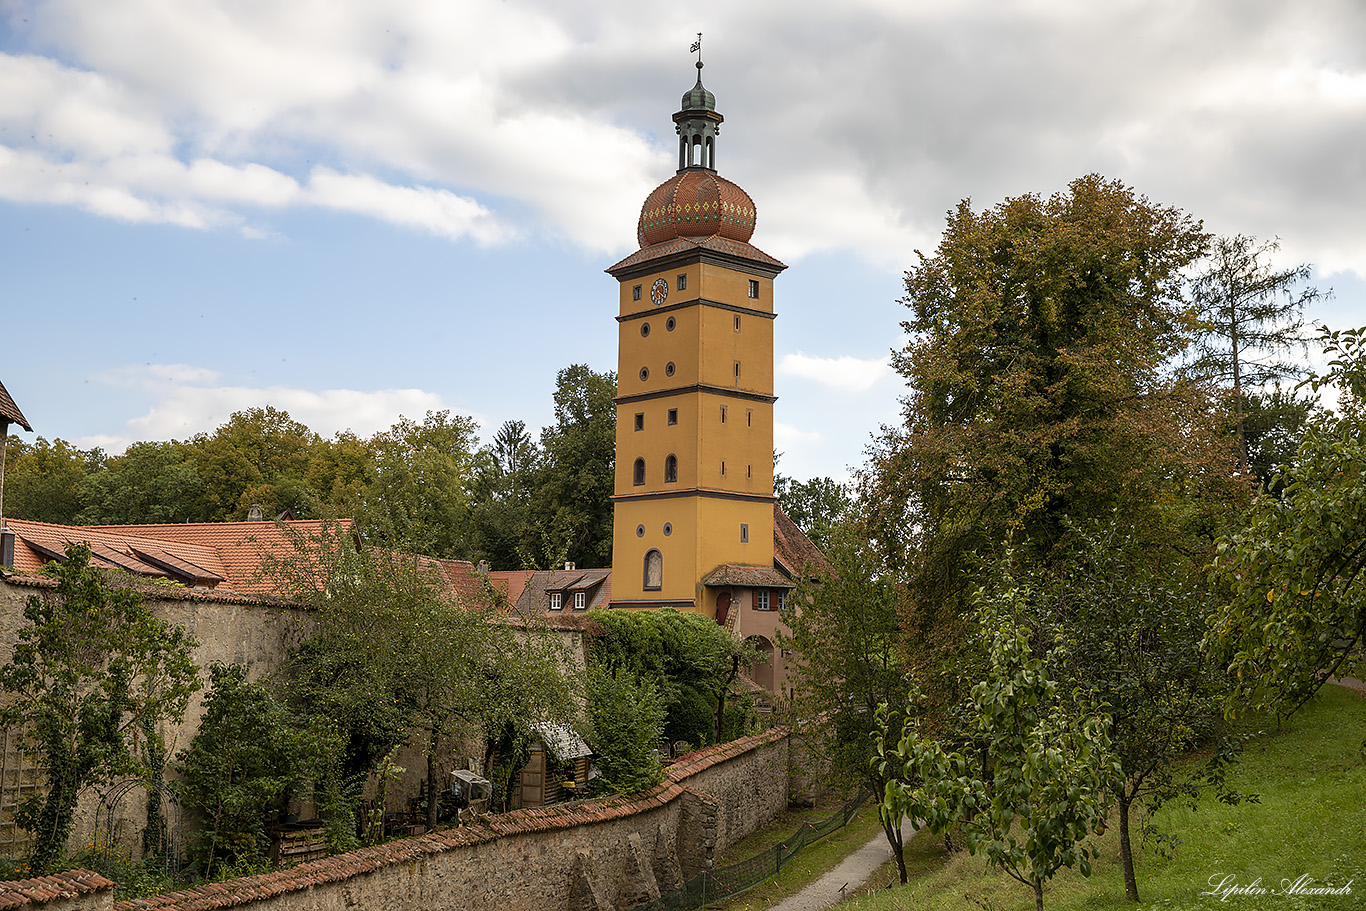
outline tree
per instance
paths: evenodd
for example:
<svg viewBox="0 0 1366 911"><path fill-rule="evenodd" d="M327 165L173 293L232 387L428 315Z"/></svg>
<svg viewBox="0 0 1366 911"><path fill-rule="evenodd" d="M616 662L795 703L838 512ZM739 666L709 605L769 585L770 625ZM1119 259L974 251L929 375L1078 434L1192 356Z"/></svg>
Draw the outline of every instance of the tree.
<svg viewBox="0 0 1366 911"><path fill-rule="evenodd" d="M822 551L828 546L835 527L850 516L854 503L848 485L837 483L829 477L818 477L802 483L785 477L775 477L775 493L783 510Z"/></svg>
<svg viewBox="0 0 1366 911"><path fill-rule="evenodd" d="M481 459L476 474L473 516L476 555L488 560L492 568L498 570L522 568L522 556L526 543L533 538L530 522L536 478L540 462L540 452L522 421L507 421L499 429L490 445L481 451Z"/></svg>
<svg viewBox="0 0 1366 911"><path fill-rule="evenodd" d="M46 873L64 847L72 828L77 797L83 787L122 776L149 777L144 759L150 753L165 754L157 728L163 721L178 721L199 684L189 651L197 644L182 627L174 627L152 615L134 590L109 587L99 572L89 567L90 551L82 545L70 545L64 561L45 568L58 582L54 597L30 595L24 613L29 625L20 630L11 661L0 670L0 685L12 700L0 715L5 725L24 725L35 744L38 760L47 780L47 794L29 798L16 818L34 837L29 863L36 874Z"/></svg>
<svg viewBox="0 0 1366 911"><path fill-rule="evenodd" d="M34 444L28 444L15 437L9 437L7 443L4 510L7 517L62 524L74 524L84 505L83 486L87 479L100 473L105 454L97 449L83 451L60 439L51 441L39 436Z"/></svg>
<svg viewBox="0 0 1366 911"><path fill-rule="evenodd" d="M1306 350L1301 314L1304 307L1323 296L1315 287L1298 288L1312 273L1311 265L1303 264L1284 269L1274 269L1267 260L1280 246L1276 240L1259 243L1256 239L1242 234L1214 240L1206 268L1192 282L1192 295L1196 308L1197 332L1188 369L1194 375L1227 383L1230 387L1238 448L1244 463L1250 462L1245 415L1247 393L1276 381L1301 377L1304 371L1302 364L1280 358L1287 353Z"/></svg>
<svg viewBox="0 0 1366 911"><path fill-rule="evenodd" d="M264 687L246 680L247 667L216 662L210 668L210 687L201 724L188 748L180 752L182 780L178 788L187 805L199 813L202 821L192 840L190 854L200 865L205 877L214 878L224 866L237 869L265 868L269 844L267 826L273 807L297 785L307 765L304 755L304 739L298 734L286 708Z"/></svg>
<svg viewBox="0 0 1366 911"><path fill-rule="evenodd" d="M1312 419L1321 409L1312 398L1297 396L1297 389L1285 390L1276 384L1269 390L1247 392L1242 398L1243 441L1246 447L1247 464L1255 476L1261 489L1276 496L1280 496L1281 484L1276 475L1285 467L1293 464L1299 444Z"/></svg>
<svg viewBox="0 0 1366 911"><path fill-rule="evenodd" d="M1328 371L1310 381L1314 390L1334 384L1342 395L1338 414L1324 413L1312 420L1298 447L1294 463L1280 475L1281 497L1262 496L1255 502L1243 529L1221 541L1213 569L1214 579L1226 586L1227 596L1212 617L1205 645L1215 659L1226 663L1237 681L1229 712L1245 707L1273 708L1288 715L1310 698L1330 676L1360 674L1366 665L1360 646L1366 634L1366 439L1366 329L1321 332L1320 341L1331 359Z"/></svg>
<svg viewBox="0 0 1366 911"><path fill-rule="evenodd" d="M344 737L345 777L352 780L367 775L392 748L419 736L428 763L428 794L440 793L437 770L443 747L456 737L499 738L510 721L524 727L537 720L562 720L570 717L570 694L556 642L543 626L519 620L515 625L499 614L497 594L489 587L458 595L442 578L434 560L384 548L359 547L343 525L327 521L317 534L306 536L287 528L295 552L284 557L267 556L263 563L277 590L317 609L318 633L294 656L292 672L296 692L309 715L327 718ZM435 826L438 801L428 800L428 823Z"/></svg>
<svg viewBox="0 0 1366 911"><path fill-rule="evenodd" d="M283 411L267 406L235 412L211 434L199 434L190 441L195 466L204 483L205 519L212 521L245 519L250 506L255 502L272 514L288 508L307 514L317 496L304 481L308 466L310 448L317 440L317 435Z"/></svg>
<svg viewBox="0 0 1366 911"><path fill-rule="evenodd" d="M1167 383L1161 368L1183 345L1182 270L1201 253L1207 240L1198 223L1177 209L1157 206L1119 183L1088 175L1046 201L1034 194L1013 198L979 214L964 200L951 215L939 249L906 273L909 344L892 359L911 389L903 404L903 426L886 429L864 474L866 495L877 507L875 533L893 555L910 559L915 595L921 602L948 601L963 607L972 552L1011 538L1026 560L1049 559L1064 537L1064 519L1103 515L1117 508L1138 516L1158 508L1152 485L1173 472L1196 477L1220 451L1210 450L1200 425L1209 418L1194 389Z"/></svg>
<svg viewBox="0 0 1366 911"><path fill-rule="evenodd" d="M624 670L648 682L656 689L667 716L665 735L671 740L684 740L692 743L717 742L721 736L727 695L739 672L757 660L757 655L712 621L698 614L664 608L648 611L589 611L586 637L591 665L613 671Z"/></svg>
<svg viewBox="0 0 1366 911"><path fill-rule="evenodd" d="M374 453L374 479L366 492L362 528L367 537L383 541L390 547L441 558L467 558L470 553L469 516L472 486L476 467L475 446L477 423L471 418L444 411L429 411L421 425L403 417L387 431L376 435L371 442Z"/></svg>
<svg viewBox="0 0 1366 911"><path fill-rule="evenodd" d="M582 566L607 566L611 564L616 412L616 378L614 373L595 374L587 365L576 364L557 372L554 423L542 431L540 444L545 454L536 487L533 527L537 530L537 539L528 545L527 565L556 566L568 560Z"/></svg>
<svg viewBox="0 0 1366 911"><path fill-rule="evenodd" d="M871 761L879 706L887 707L897 725L886 732L890 741L900 737L899 721L910 708L907 697L913 682L901 650L900 595L895 577L886 569L875 547L854 526L836 526L825 552L831 566L812 583L809 570L802 573L802 583L782 607L781 618L791 635L779 635L779 647L792 650L801 659L793 665L793 709L799 718L811 721L824 717L827 721L813 729L833 780L842 785L858 783L881 795L888 781ZM895 858L902 884L908 882L899 819L883 819L884 831Z"/></svg>
<svg viewBox="0 0 1366 911"><path fill-rule="evenodd" d="M990 864L1034 890L1036 910L1043 910L1043 884L1064 867L1077 866L1086 877L1099 850L1085 842L1089 834L1103 832L1110 781L1120 770L1108 751L1107 720L1094 711L1073 713L1063 704L1042 660L1031 655L1028 632L1013 620L1025 607L1024 592L1009 591L998 604L980 600L981 627L990 631L989 675L972 689L966 720L968 746L952 752L939 740L923 737L916 722L905 726L895 748L890 747L893 723L884 709L874 763L888 780L878 812L884 820L910 815L938 833L961 826L971 853L984 852Z"/></svg>
<svg viewBox="0 0 1366 911"><path fill-rule="evenodd" d="M597 756L605 787L622 794L636 793L657 785L664 777L656 747L664 733L666 713L655 683L622 667L595 665L589 669L589 727L586 738Z"/></svg>
<svg viewBox="0 0 1366 911"><path fill-rule="evenodd" d="M109 458L103 470L87 476L82 492L86 505L79 517L82 524L145 524L176 523L202 520L205 485L185 445L176 442L160 443L132 443L123 455Z"/></svg>
<svg viewBox="0 0 1366 911"><path fill-rule="evenodd" d="M1220 799L1233 803L1241 798L1224 786L1224 771L1235 749L1223 726L1222 705L1230 686L1223 668L1190 646L1201 638L1213 594L1201 565L1170 549L1157 551L1137 545L1117 517L1077 531L1083 544L1065 566L1050 574L1035 573L1028 605L1039 640L1052 645L1049 673L1080 706L1106 706L1110 747L1120 771L1111 784L1118 812L1121 861L1128 900L1139 901L1130 826L1132 808L1139 803L1154 806L1178 796L1194 799L1203 783L1214 786ZM1179 769L1180 761L1196 748L1208 749L1211 759Z"/></svg>

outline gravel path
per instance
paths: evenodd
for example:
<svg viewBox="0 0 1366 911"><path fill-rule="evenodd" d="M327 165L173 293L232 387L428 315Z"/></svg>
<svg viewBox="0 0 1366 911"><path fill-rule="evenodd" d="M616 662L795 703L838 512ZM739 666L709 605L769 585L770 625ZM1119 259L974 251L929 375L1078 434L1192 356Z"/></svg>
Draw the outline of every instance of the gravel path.
<svg viewBox="0 0 1366 911"><path fill-rule="evenodd" d="M800 891L772 907L769 911L824 911L838 903L845 896L841 889L849 892L866 882L877 869L893 857L885 835L880 831L874 838L845 858L842 862ZM903 844L915 831L915 827L907 820L902 823Z"/></svg>

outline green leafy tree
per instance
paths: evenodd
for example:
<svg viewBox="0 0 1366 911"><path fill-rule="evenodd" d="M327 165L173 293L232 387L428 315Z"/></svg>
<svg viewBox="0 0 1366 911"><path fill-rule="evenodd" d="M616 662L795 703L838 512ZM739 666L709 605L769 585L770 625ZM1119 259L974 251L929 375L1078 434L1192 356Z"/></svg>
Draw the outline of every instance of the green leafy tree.
<svg viewBox="0 0 1366 911"><path fill-rule="evenodd" d="M990 864L1033 890L1037 911L1043 910L1043 885L1062 868L1075 866L1087 877L1099 852L1087 839L1103 830L1112 778L1120 771L1110 752L1107 719L1094 712L1074 713L1059 698L1056 684L1048 675L1044 660L1031 655L1028 632L1013 620L1025 607L1023 592L1008 592L999 604L981 601L981 626L990 632L989 673L972 688L966 719L967 748L951 751L942 741L922 736L917 723L907 723L893 749L891 712L885 710L873 762L889 780L879 810L883 820L918 819L937 834L961 827L970 853L983 852Z"/></svg>
<svg viewBox="0 0 1366 911"><path fill-rule="evenodd" d="M1139 901L1131 833L1131 814L1136 805L1156 806L1175 797L1194 799L1202 786L1212 786L1222 801L1235 802L1241 798L1225 785L1225 771L1238 746L1224 728L1222 707L1230 687L1225 670L1191 645L1199 641L1214 594L1201 566L1172 549L1158 551L1138 546L1116 517L1078 532L1083 543L1067 564L1051 574L1036 574L1029 606L1040 639L1053 645L1050 673L1083 706L1106 705L1110 746L1121 773L1111 782L1119 819L1120 855L1128 899ZM1207 751L1211 757L1202 764L1182 763L1195 748Z"/></svg>
<svg viewBox="0 0 1366 911"><path fill-rule="evenodd" d="M390 547L442 558L467 558L470 554L469 514L476 462L475 445L477 425L473 419L443 411L429 411L421 424L403 417L384 433L378 434L370 441L374 452L374 478L366 492L362 527L368 538L384 541Z"/></svg>
<svg viewBox="0 0 1366 911"><path fill-rule="evenodd" d="M783 510L820 549L826 549L837 525L851 517L854 505L849 486L835 482L831 477L818 477L802 483L785 477L775 477L775 493Z"/></svg>
<svg viewBox="0 0 1366 911"><path fill-rule="evenodd" d="M909 385L901 427L889 428L873 448L863 487L879 521L872 530L893 557L907 558L915 600L964 614L972 582L973 553L1011 538L1026 561L1050 560L1065 538L1065 517L1084 519L1119 509L1144 524L1169 501L1153 489L1166 478L1202 479L1229 460L1208 406L1193 387L1168 384L1162 368L1184 345L1182 271L1202 253L1207 240L1198 223L1177 209L1155 205L1122 184L1089 174L1051 198L1021 195L978 214L964 201L951 213L940 247L906 273L909 343L892 360Z"/></svg>
<svg viewBox="0 0 1366 911"><path fill-rule="evenodd" d="M264 869L268 862L268 823L278 814L281 802L297 787L309 764L305 752L308 740L299 733L286 708L265 687L247 680L247 667L216 662L210 667L210 687L200 728L188 747L179 754L182 777L178 789L186 804L200 815L201 823L191 841L190 854L207 877L214 878L224 869Z"/></svg>
<svg viewBox="0 0 1366 911"><path fill-rule="evenodd" d="M582 567L611 565L616 413L616 378L614 373L595 373L587 365L577 364L558 371L554 396L554 423L541 432L541 445L544 455L536 487L532 516L533 540L526 542L524 564L531 566L557 566L568 560Z"/></svg>
<svg viewBox="0 0 1366 911"><path fill-rule="evenodd" d="M507 421L499 429L490 445L481 450L482 457L476 474L474 503L472 520L476 539L476 556L488 560L494 570L522 569L522 554L525 542L535 538L530 523L535 485L540 462L540 452L522 421Z"/></svg>
<svg viewBox="0 0 1366 911"><path fill-rule="evenodd" d="M1320 340L1331 359L1328 371L1312 380L1315 390L1332 384L1342 395L1338 414L1325 413L1312 420L1301 441L1294 461L1279 478L1281 498L1264 496L1255 501L1244 528L1220 542L1213 576L1226 587L1227 597L1212 616L1205 643L1216 660L1227 663L1237 683L1229 711L1242 707L1274 708L1288 715L1310 698L1330 675L1350 676L1366 669L1361 646L1366 633L1366 428L1366 328L1338 331L1323 330Z"/></svg>
<svg viewBox="0 0 1366 911"><path fill-rule="evenodd" d="M200 521L206 518L203 512L204 484L186 446L177 442L160 443L132 443L122 456L108 458L105 469L87 476L81 493L86 504L79 516L81 524L152 524Z"/></svg>
<svg viewBox="0 0 1366 911"><path fill-rule="evenodd" d="M628 794L648 789L663 780L663 772L657 752L657 745L664 733L666 710L657 689L651 680L621 667L596 665L589 669L589 728L586 739L595 753L605 787L617 793Z"/></svg>
<svg viewBox="0 0 1366 911"><path fill-rule="evenodd" d="M6 442L4 489L4 514L9 517L61 524L74 524L84 505L83 486L90 477L99 475L105 458L99 449L83 451L60 439L51 441L39 436L34 444L29 444L11 435Z"/></svg>
<svg viewBox="0 0 1366 911"><path fill-rule="evenodd" d="M715 622L699 614L665 608L649 611L590 611L587 616L591 623L586 635L592 665L608 669L627 671L654 685L667 713L666 736L671 740L683 740L693 743L715 742L721 737L727 696L740 671L751 665L758 656Z"/></svg>
<svg viewBox="0 0 1366 911"><path fill-rule="evenodd" d="M428 763L429 793L439 793L437 766L443 750L457 737L499 737L510 721L524 726L539 720L565 721L572 716L571 690L562 671L562 657L550 631L532 622L509 623L499 612L497 595L489 588L457 595L444 581L434 560L381 548L359 547L343 525L327 521L317 534L306 535L286 528L294 543L292 554L265 558L266 571L279 591L316 608L319 631L292 660L293 689L310 716L327 718L345 739L343 781L362 779L395 747L419 737ZM437 802L429 800L429 825L436 823Z"/></svg>
<svg viewBox="0 0 1366 911"><path fill-rule="evenodd" d="M1285 390L1275 384L1270 390L1248 391L1243 397L1243 440L1247 448L1247 462L1263 490L1279 497L1281 485L1278 475L1285 466L1293 465L1299 444L1312 420L1321 409L1312 398L1299 396L1295 389Z"/></svg>
<svg viewBox="0 0 1366 911"><path fill-rule="evenodd" d="M854 526L836 526L825 551L830 567L811 582L809 570L802 573L802 584L782 607L781 618L791 635L779 634L779 647L792 650L801 659L792 666L793 708L798 718L809 722L824 718L826 722L812 727L816 743L827 763L833 783L842 786L861 784L880 795L888 782L873 762L873 734L878 728L878 706L886 706L898 725L909 709L908 694L913 682L902 647L899 586L875 547ZM884 819L884 830L897 863L901 883L908 882L899 819ZM886 734L893 741L899 737L899 726Z"/></svg>
<svg viewBox="0 0 1366 911"><path fill-rule="evenodd" d="M1303 377L1304 363L1285 359L1287 355L1307 350L1301 315L1304 307L1323 297L1317 288L1303 285L1313 273L1308 263L1277 270L1268 261L1279 247L1278 241L1259 242L1246 234L1214 239L1205 269L1193 280L1191 290L1196 309L1197 331L1187 370L1197 376L1228 384L1239 451L1244 462L1250 462L1245 401L1248 394L1273 382Z"/></svg>
<svg viewBox="0 0 1366 911"><path fill-rule="evenodd" d="M359 514L366 490L374 479L374 460L371 444L349 431L337 433L331 440L319 440L310 448L305 480L309 488L317 493L326 513L353 518Z"/></svg>
<svg viewBox="0 0 1366 911"><path fill-rule="evenodd" d="M99 572L89 567L90 551L82 545L70 545L65 561L47 567L58 583L54 596L30 595L24 613L28 625L20 629L11 660L0 671L0 685L11 700L0 717L8 725L23 725L31 738L47 782L47 793L27 800L16 819L33 837L29 864L35 873L46 873L62 851L71 832L76 802L81 788L123 776L147 777L147 755L165 755L156 729L163 721L178 721L199 684L189 653L196 643L183 629L154 617L135 591L110 587ZM153 743L136 743L139 734Z"/></svg>
<svg viewBox="0 0 1366 911"><path fill-rule="evenodd" d="M211 434L199 434L189 442L195 467L204 483L204 501L207 520L243 520L254 502L273 514L288 508L307 514L317 496L305 482L309 459L309 450L317 440L316 434L281 410L266 406L236 412Z"/></svg>

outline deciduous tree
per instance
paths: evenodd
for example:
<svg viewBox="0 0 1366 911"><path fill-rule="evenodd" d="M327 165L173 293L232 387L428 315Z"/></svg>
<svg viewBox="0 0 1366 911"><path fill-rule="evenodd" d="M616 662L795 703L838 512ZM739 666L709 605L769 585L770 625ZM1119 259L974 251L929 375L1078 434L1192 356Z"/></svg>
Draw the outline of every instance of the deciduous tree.
<svg viewBox="0 0 1366 911"><path fill-rule="evenodd" d="M27 800L16 819L33 837L29 864L35 873L46 873L64 847L72 828L77 798L82 787L123 776L145 777L149 744L136 740L140 736L152 741L150 752L165 755L157 731L159 723L179 720L199 683L189 654L196 642L183 628L155 618L135 591L110 586L98 571L89 566L90 552L83 545L70 545L64 561L47 567L58 583L53 596L30 595L23 612L28 625L20 629L10 662L0 669L0 686L12 700L0 714L6 725L21 725L28 731L47 782L47 792Z"/></svg>
<svg viewBox="0 0 1366 911"><path fill-rule="evenodd" d="M890 742L900 738L899 722L909 710L908 695L914 683L903 649L899 586L872 543L856 526L836 525L825 551L830 566L812 582L809 572L802 572L802 583L782 607L781 616L791 635L779 634L779 647L792 650L800 659L792 665L793 708L798 717L812 722L825 718L824 724L813 726L814 744L827 762L831 776L840 785L860 784L881 795L887 783L880 767L871 762L879 706L884 706L893 725L886 733ZM908 882L899 819L884 819L884 831L895 858L902 883Z"/></svg>
<svg viewBox="0 0 1366 911"><path fill-rule="evenodd" d="M1352 330L1322 332L1321 341L1331 360L1329 370L1313 379L1315 390L1332 383L1343 395L1338 414L1322 414L1312 421L1299 445L1294 463L1280 476L1281 498L1263 496L1256 501L1243 529L1221 541L1213 575L1227 587L1227 598L1212 618L1205 644L1219 661L1227 662L1238 683L1229 710L1244 706L1272 707L1288 715L1316 692L1330 675L1359 675L1366 666L1360 646L1366 633L1366 438L1366 327Z"/></svg>
<svg viewBox="0 0 1366 911"><path fill-rule="evenodd" d="M989 631L989 673L972 688L966 719L967 748L954 751L937 739L923 737L916 723L907 724L894 748L890 720L886 712L874 762L888 781L879 811L883 819L900 820L904 814L922 821L935 832L961 827L970 853L984 852L990 864L1033 890L1037 911L1043 910L1043 885L1064 867L1077 866L1084 877L1091 874L1091 862L1100 852L1085 839L1103 831L1111 780L1120 771L1110 752L1106 719L1098 712L1073 712L1060 698L1043 660L1031 654L1029 633L1014 620L1025 608L1022 592L1008 592L998 604L981 601L981 627Z"/></svg>

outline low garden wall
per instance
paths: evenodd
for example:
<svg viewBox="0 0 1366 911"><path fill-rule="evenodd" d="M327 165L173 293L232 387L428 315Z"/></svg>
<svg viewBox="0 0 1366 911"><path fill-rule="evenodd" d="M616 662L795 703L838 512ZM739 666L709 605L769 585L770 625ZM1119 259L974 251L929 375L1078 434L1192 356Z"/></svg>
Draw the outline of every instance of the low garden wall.
<svg viewBox="0 0 1366 911"><path fill-rule="evenodd" d="M393 841L271 873L118 904L115 911L199 911L228 908L277 911L337 911L355 907L419 911L438 909L477 911L615 911L654 899L701 871L713 868L716 855L771 820L788 804L795 740L784 728L776 729L687 755L669 769L665 781L650 791L628 797L612 797L486 817L481 823Z"/></svg>

